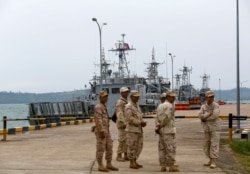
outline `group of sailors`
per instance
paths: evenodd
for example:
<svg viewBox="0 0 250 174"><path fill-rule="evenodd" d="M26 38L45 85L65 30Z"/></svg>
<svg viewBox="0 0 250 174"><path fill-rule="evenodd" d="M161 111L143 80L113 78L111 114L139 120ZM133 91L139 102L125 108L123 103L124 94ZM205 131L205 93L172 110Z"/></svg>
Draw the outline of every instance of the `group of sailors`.
<svg viewBox="0 0 250 174"><path fill-rule="evenodd" d="M147 122L143 119L143 115L138 104L140 93L135 90L130 90L126 86L119 89L121 97L116 101L115 106L116 123L118 131L118 144L116 160L122 162L129 161L129 167L132 169L138 169L144 166L140 164L137 161L142 151L143 145L143 128L147 126ZM159 136L158 147L160 171L179 172L179 167L176 163L175 157L176 153L176 138L175 115L174 103L176 95L175 91L169 90L165 93L161 94L161 104L159 104L156 112L155 127L155 131ZM109 129L109 118L106 103L108 100L108 92L103 90L99 94L99 98L100 102L96 105L94 109L95 125L92 130L96 136L96 158L98 165L98 171L107 172L110 170L118 171L119 169L112 164L113 146L113 141L112 141ZM206 94L207 102L201 106L201 108L198 114L204 129L205 140L204 151L209 158L209 162L203 165L212 168L216 168L216 159L218 158L219 146L219 141L220 137L218 131L220 129L219 116L219 105L214 102L214 92L209 90ZM106 165L103 164L103 156L105 152ZM131 99L128 101L128 96Z"/></svg>

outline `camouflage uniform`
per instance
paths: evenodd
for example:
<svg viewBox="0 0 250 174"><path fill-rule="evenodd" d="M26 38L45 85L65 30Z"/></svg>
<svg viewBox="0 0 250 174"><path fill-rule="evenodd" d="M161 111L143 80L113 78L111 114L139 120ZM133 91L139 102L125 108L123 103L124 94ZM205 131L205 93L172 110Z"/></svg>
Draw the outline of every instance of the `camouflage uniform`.
<svg viewBox="0 0 250 174"><path fill-rule="evenodd" d="M219 157L219 147L220 135L218 131L218 130L222 129L220 127L220 120L219 115L220 111L219 106L216 102L214 102L209 105L207 103L202 105L200 110L199 113L199 118L201 119L201 123L203 127L204 131L205 138L204 149L205 154L211 159L215 159ZM209 114L212 113L212 114L210 117Z"/></svg>
<svg viewBox="0 0 250 174"><path fill-rule="evenodd" d="M107 161L111 161L113 152L112 150L113 146L113 144L109 130L109 119L107 110L106 106L100 103L99 103L95 106L94 111L95 122L96 124L95 133L97 142L96 147L96 157L97 161L102 161L103 155L105 151L106 153L105 158ZM105 133L105 138L103 139L102 140L99 136L100 131Z"/></svg>
<svg viewBox="0 0 250 174"><path fill-rule="evenodd" d="M118 130L118 139L119 143L117 153L120 154L125 153L127 152L126 137L125 126L126 128L126 120L124 110L125 112L125 105L128 103L127 100L122 97L121 98L117 100L115 108L115 110L117 118L116 122Z"/></svg>
<svg viewBox="0 0 250 174"><path fill-rule="evenodd" d="M161 126L159 137L158 147L159 159L160 164L162 167L171 166L175 164L176 160L175 161L176 149L176 141L175 136L176 132L175 121L174 109L173 104L172 104L166 100L165 102L159 105L157 109L156 126L160 125Z"/></svg>
<svg viewBox="0 0 250 174"><path fill-rule="evenodd" d="M127 121L127 125L125 130L126 132L127 144L128 148L127 149L128 157L130 160L134 160L138 159L143 147L143 132L141 124L142 120L142 114L140 109L138 105L136 104L131 101L125 106L125 110Z"/></svg>

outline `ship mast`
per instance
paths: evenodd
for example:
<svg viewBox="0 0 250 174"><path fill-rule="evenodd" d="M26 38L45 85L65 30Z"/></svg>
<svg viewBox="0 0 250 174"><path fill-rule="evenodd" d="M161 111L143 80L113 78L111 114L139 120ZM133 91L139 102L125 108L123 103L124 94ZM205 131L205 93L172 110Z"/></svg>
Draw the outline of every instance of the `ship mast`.
<svg viewBox="0 0 250 174"><path fill-rule="evenodd" d="M200 77L203 79L202 82L202 88L204 89L209 88L208 81L208 79L211 77L207 74L205 72L203 76Z"/></svg>
<svg viewBox="0 0 250 174"><path fill-rule="evenodd" d="M179 70L182 71L182 85L190 85L190 74L192 71L192 67L190 70L187 66L183 66L183 69Z"/></svg>
<svg viewBox="0 0 250 174"><path fill-rule="evenodd" d="M180 87L181 74L180 76L180 74L176 74L175 77L176 80L174 81L176 81L175 86L175 88L176 91L177 93Z"/></svg>
<svg viewBox="0 0 250 174"><path fill-rule="evenodd" d="M101 67L102 71L102 73L101 77L102 75L102 80L104 80L105 85L107 81L107 78L110 78L112 71L109 69L108 69L110 65L110 62L109 64L105 58L105 53L103 48L102 53L102 58L101 56L102 60L102 66L101 64L102 68Z"/></svg>
<svg viewBox="0 0 250 174"><path fill-rule="evenodd" d="M128 63L126 59L126 51L136 50L134 48L130 48L128 43L125 43L124 40L125 34L121 34L123 38L122 41L117 41L119 42L114 45L116 45L116 49L112 49L108 51L112 51L117 52L119 60L118 67L119 75L121 78L130 77L130 73L128 69Z"/></svg>
<svg viewBox="0 0 250 174"><path fill-rule="evenodd" d="M148 78L151 83L158 83L157 78L158 80L158 67L160 64L164 64L162 63L156 62L155 57L155 52L153 47L152 52L152 61L149 63L143 63L145 64L149 65L148 66L146 70L146 71L148 74Z"/></svg>

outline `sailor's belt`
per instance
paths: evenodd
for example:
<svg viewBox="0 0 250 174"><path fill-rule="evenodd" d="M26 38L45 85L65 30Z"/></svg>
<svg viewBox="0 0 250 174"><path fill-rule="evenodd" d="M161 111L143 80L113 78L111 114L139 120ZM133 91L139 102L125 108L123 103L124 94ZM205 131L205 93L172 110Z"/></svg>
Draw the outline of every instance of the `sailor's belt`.
<svg viewBox="0 0 250 174"><path fill-rule="evenodd" d="M173 128L175 126L171 125L163 125L162 128L165 127L169 128Z"/></svg>
<svg viewBox="0 0 250 174"><path fill-rule="evenodd" d="M204 122L215 122L215 120L204 120Z"/></svg>

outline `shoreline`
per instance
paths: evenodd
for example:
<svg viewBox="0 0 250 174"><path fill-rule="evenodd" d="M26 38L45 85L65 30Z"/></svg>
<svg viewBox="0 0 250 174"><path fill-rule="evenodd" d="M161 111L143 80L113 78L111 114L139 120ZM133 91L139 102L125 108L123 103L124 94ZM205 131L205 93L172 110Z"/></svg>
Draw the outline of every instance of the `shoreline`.
<svg viewBox="0 0 250 174"><path fill-rule="evenodd" d="M7 134L11 135L12 134L20 133L25 132L32 130L41 130L46 128L57 127L61 125L65 125L64 121L59 123L52 123L47 125L33 126L35 125L24 126L8 127L7 125ZM237 105L235 104L226 104L224 105L220 105L220 116L225 117L229 115L231 113L234 115L236 115L237 111ZM199 108L194 110L176 110L175 113L176 116L190 116L194 118L197 116L198 117ZM240 107L240 116L245 116L250 117L250 103L248 104L241 104ZM70 125L77 124L82 124L82 122L76 123L74 123L74 121L69 121L72 122ZM0 135L2 135L4 130L3 128L0 128ZM86 120L89 120L86 122L90 122L94 121L91 118ZM250 128L249 124L247 127L243 127L243 129L247 128L248 129Z"/></svg>
<svg viewBox="0 0 250 174"><path fill-rule="evenodd" d="M220 105L220 115L229 115L229 113L233 113L231 114L236 115L237 113L237 104L232 104L234 103L230 104ZM198 115L199 109L195 109L197 110L176 110L175 113L176 116L181 115ZM243 116L250 116L250 103L246 104L241 104L240 107L240 115Z"/></svg>

